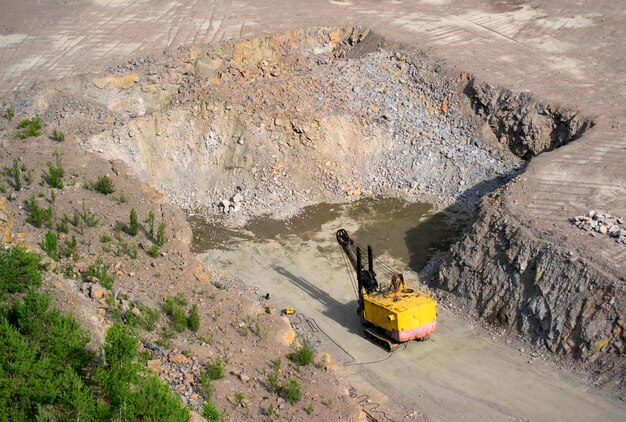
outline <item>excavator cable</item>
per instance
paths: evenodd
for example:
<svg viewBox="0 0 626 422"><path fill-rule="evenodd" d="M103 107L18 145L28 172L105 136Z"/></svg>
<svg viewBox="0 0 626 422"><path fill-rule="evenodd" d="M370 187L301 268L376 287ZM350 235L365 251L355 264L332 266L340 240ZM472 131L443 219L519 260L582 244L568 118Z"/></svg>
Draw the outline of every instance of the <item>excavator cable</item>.
<svg viewBox="0 0 626 422"><path fill-rule="evenodd" d="M372 361L362 362L358 362L350 352L349 352L325 332L312 317L308 317L301 312L294 314L298 321L290 321L292 326L302 325L306 322L312 333L316 334L321 333L332 343L350 358L350 361L341 363L344 366L361 366L375 364L383 362L391 358L395 355L407 348L407 343L403 344L403 348L393 353L390 353L384 358ZM379 414L381 417L390 422L397 422L391 418L382 410L377 410L381 405L369 399L369 395L366 394L358 395L355 388L351 387L349 391L350 397L356 400L359 405L364 408L368 406L368 412Z"/></svg>
<svg viewBox="0 0 626 422"><path fill-rule="evenodd" d="M359 297L357 289L357 282L353 273L351 265L347 257L343 252L343 250L340 245L340 252L343 258L345 266L349 276L350 281L357 299L357 301Z"/></svg>

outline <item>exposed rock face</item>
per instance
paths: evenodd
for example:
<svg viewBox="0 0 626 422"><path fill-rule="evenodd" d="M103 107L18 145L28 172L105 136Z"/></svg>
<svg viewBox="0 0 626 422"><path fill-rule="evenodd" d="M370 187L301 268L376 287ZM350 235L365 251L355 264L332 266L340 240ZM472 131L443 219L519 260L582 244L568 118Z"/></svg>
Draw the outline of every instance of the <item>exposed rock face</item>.
<svg viewBox="0 0 626 422"><path fill-rule="evenodd" d="M484 118L495 135L501 142L507 143L512 152L518 156L529 159L542 152L552 150L580 137L584 131L593 126L593 121L586 117L580 116L576 110L567 110L538 102L527 92L514 93L507 89L492 86L486 83L478 82L471 77L464 91L469 98L475 111Z"/></svg>
<svg viewBox="0 0 626 422"><path fill-rule="evenodd" d="M478 218L467 235L451 249L450 256L440 269L436 286L453 293L477 311L480 316L494 323L528 336L534 344L547 347L550 351L603 364L603 370L613 369L615 365L625 365L622 357L626 351L626 287L622 281L593 263L574 256L556 245L537 237L529 230L502 211L500 199L488 199L483 202Z"/></svg>

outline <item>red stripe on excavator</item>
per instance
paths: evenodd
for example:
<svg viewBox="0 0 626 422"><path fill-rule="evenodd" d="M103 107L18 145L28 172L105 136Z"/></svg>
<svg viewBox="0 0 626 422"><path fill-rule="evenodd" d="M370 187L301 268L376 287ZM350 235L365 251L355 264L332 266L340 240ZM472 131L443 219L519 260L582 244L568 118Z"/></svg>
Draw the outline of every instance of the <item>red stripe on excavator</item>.
<svg viewBox="0 0 626 422"><path fill-rule="evenodd" d="M390 337L399 342L404 342L422 338L436 331L436 320L430 323L417 328L412 329L408 330L398 331L393 330L389 333Z"/></svg>

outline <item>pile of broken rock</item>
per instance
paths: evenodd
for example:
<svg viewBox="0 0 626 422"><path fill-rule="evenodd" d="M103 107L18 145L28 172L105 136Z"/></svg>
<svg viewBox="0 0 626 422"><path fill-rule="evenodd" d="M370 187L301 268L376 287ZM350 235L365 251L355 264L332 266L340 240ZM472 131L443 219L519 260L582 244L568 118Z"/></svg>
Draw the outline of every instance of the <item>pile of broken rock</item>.
<svg viewBox="0 0 626 422"><path fill-rule="evenodd" d="M237 192L230 200L224 199L220 201L219 206L223 208L223 213L235 213L241 210L241 204L243 200L241 193Z"/></svg>
<svg viewBox="0 0 626 422"><path fill-rule="evenodd" d="M571 217L570 221L574 227L590 232L591 235L595 236L598 234L607 235L614 239L618 243L626 244L626 227L622 228L619 226L624 224L624 219L610 215L612 214L602 211L591 210L582 216Z"/></svg>

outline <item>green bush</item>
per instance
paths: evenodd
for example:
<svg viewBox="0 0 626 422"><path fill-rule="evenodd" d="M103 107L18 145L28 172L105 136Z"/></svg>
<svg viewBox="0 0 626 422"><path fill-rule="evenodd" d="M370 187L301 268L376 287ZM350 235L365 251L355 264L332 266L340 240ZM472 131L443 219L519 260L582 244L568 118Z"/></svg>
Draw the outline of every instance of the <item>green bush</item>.
<svg viewBox="0 0 626 422"><path fill-rule="evenodd" d="M297 380L293 378L289 378L286 384L280 387L280 393L286 401L293 405L300 401L302 396L302 390L300 384Z"/></svg>
<svg viewBox="0 0 626 422"><path fill-rule="evenodd" d="M69 217L64 213L60 223L57 224L56 228L57 232L62 233L66 233L66 235L69 231Z"/></svg>
<svg viewBox="0 0 626 422"><path fill-rule="evenodd" d="M189 315L187 319L189 329L194 332L197 332L199 328L200 324L200 320L199 315L198 308L197 304L193 304L190 311Z"/></svg>
<svg viewBox="0 0 626 422"><path fill-rule="evenodd" d="M131 236L136 236L138 233L138 224L137 215L134 208L132 208L130 214L128 232Z"/></svg>
<svg viewBox="0 0 626 422"><path fill-rule="evenodd" d="M105 395L109 398L110 404L117 407L121 407L131 395L132 391L132 386L139 381L139 373L142 367L137 362L139 354L137 348L139 341L128 329L115 322L107 331L103 347L105 358L105 364L97 369L96 377Z"/></svg>
<svg viewBox="0 0 626 422"><path fill-rule="evenodd" d="M65 136L63 132L59 131L56 129L54 129L50 137L53 140L57 142L64 142L65 140Z"/></svg>
<svg viewBox="0 0 626 422"><path fill-rule="evenodd" d="M101 193L105 195L111 194L111 193L115 192L115 189L113 181L107 174L98 178L97 182L93 185L94 190Z"/></svg>
<svg viewBox="0 0 626 422"><path fill-rule="evenodd" d="M56 233L50 230L48 230L43 241L42 246L43 249L49 257L56 261L59 259L58 249L58 239Z"/></svg>
<svg viewBox="0 0 626 422"><path fill-rule="evenodd" d="M63 179L65 172L61 160L61 155L55 151L54 155L55 159L54 163L48 161L48 182L50 187L60 189L64 187Z"/></svg>
<svg viewBox="0 0 626 422"><path fill-rule="evenodd" d="M16 158L15 160L14 158L13 163L11 170L11 174L13 178L14 187L16 191L20 191L22 187L21 178L21 169Z"/></svg>
<svg viewBox="0 0 626 422"><path fill-rule="evenodd" d="M298 364L304 366L308 365L313 362L314 356L314 350L310 344L307 340L303 340L301 344L297 347L295 352L289 355L289 359Z"/></svg>
<svg viewBox="0 0 626 422"><path fill-rule="evenodd" d="M98 257L95 262L88 267L86 273L86 277L94 277L99 280L102 286L109 290L111 289L113 285L115 280L115 276L110 272L109 274L110 264L103 261L101 257Z"/></svg>
<svg viewBox="0 0 626 422"><path fill-rule="evenodd" d="M21 246L13 246L7 249L0 248L0 296L6 292L11 293L24 291L30 288L37 288L41 285L42 277L40 270L40 260L38 256L27 251L27 249Z"/></svg>
<svg viewBox="0 0 626 422"><path fill-rule="evenodd" d="M41 135L42 122L41 118L37 116L30 117L32 118L22 120L17 126L18 129L21 129L17 135L19 139L25 139L31 137L36 137Z"/></svg>
<svg viewBox="0 0 626 422"><path fill-rule="evenodd" d="M166 421L176 422L189 420L189 408L183 406L180 396L174 394L166 383L162 382L156 374L150 374L139 383L137 390L132 392L128 399L126 406L122 407L122 420L135 421Z"/></svg>
<svg viewBox="0 0 626 422"><path fill-rule="evenodd" d="M107 235L108 234L103 234L100 238L100 242L103 243L108 243L112 241L112 240L111 236Z"/></svg>
<svg viewBox="0 0 626 422"><path fill-rule="evenodd" d="M54 215L54 211L52 207L48 207L46 208L40 207L35 196L31 194L31 196L25 203L24 208L28 214L25 220L35 227L40 228L43 226L50 228L52 227Z"/></svg>

